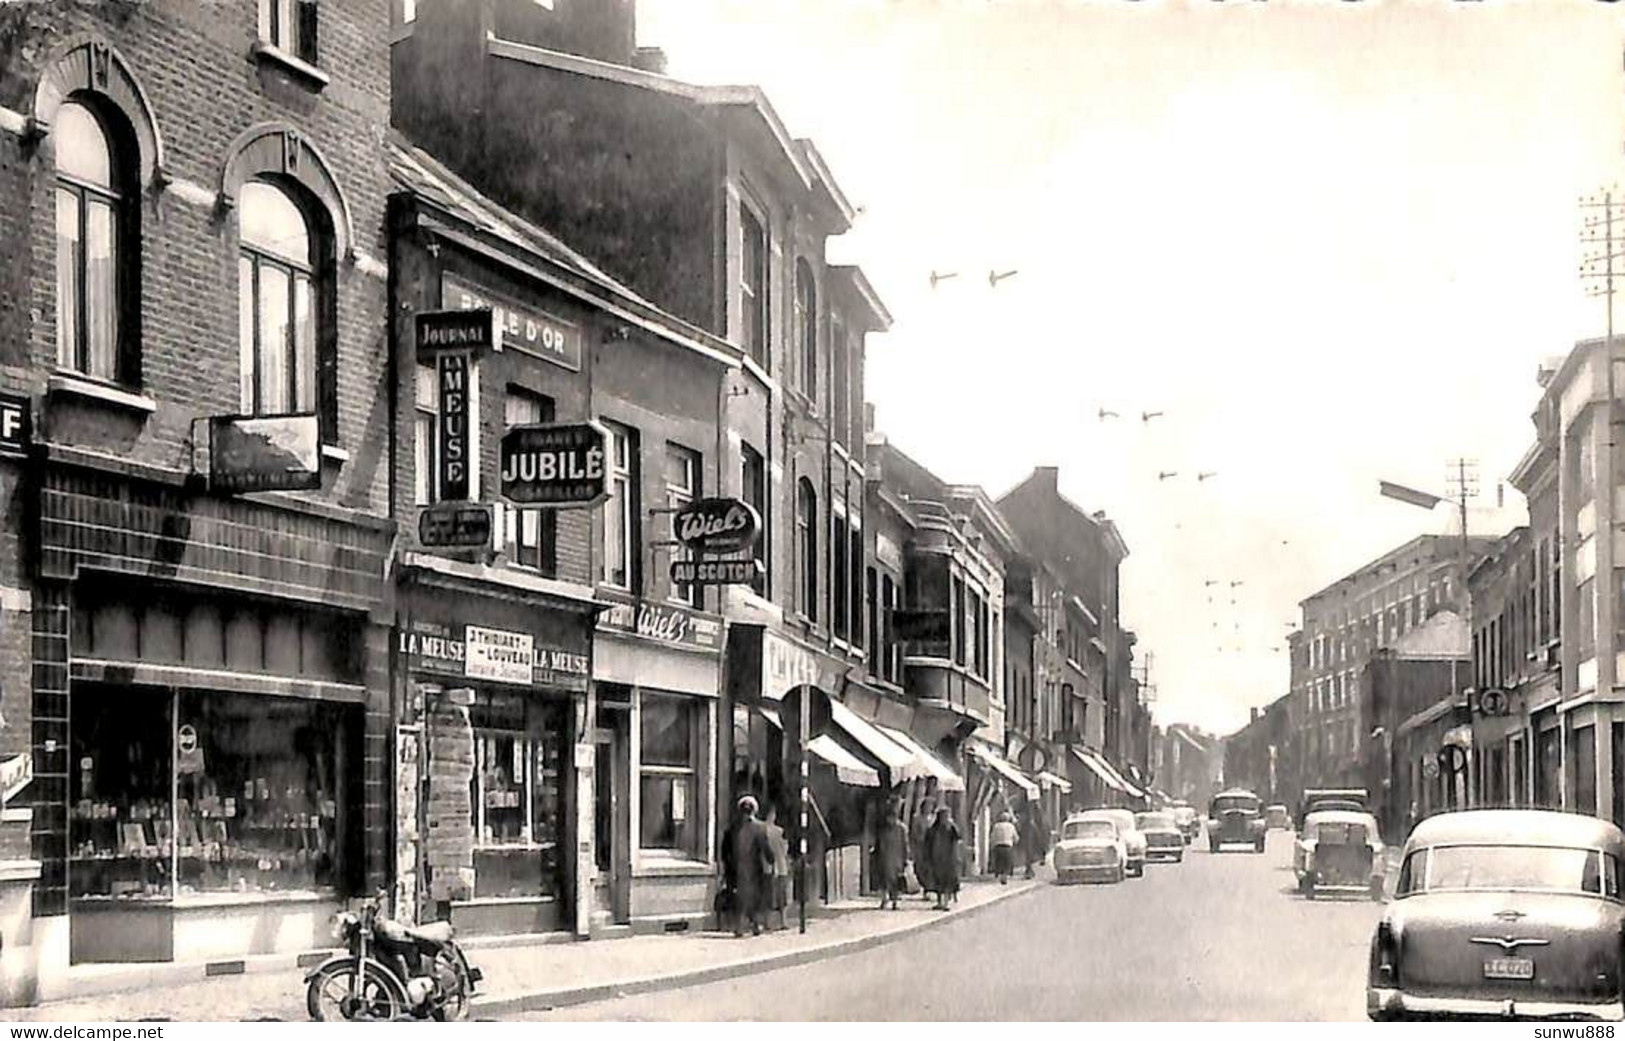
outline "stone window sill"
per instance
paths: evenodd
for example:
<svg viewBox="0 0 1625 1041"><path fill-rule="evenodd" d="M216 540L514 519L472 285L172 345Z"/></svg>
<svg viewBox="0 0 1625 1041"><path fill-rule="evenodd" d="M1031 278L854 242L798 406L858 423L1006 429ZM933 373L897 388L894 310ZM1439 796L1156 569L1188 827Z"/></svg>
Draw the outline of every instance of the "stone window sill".
<svg viewBox="0 0 1625 1041"><path fill-rule="evenodd" d="M47 387L49 396L74 397L93 401L115 408L149 416L156 411L156 403L148 396L68 372L57 372L49 377Z"/></svg>
<svg viewBox="0 0 1625 1041"><path fill-rule="evenodd" d="M250 53L254 60L262 65L274 66L290 74L314 91L322 91L330 82L329 74L285 51L269 41L261 39L255 42Z"/></svg>
<svg viewBox="0 0 1625 1041"><path fill-rule="evenodd" d="M349 461L350 457L348 451L334 444L322 443L321 448L321 455L324 460L341 465Z"/></svg>

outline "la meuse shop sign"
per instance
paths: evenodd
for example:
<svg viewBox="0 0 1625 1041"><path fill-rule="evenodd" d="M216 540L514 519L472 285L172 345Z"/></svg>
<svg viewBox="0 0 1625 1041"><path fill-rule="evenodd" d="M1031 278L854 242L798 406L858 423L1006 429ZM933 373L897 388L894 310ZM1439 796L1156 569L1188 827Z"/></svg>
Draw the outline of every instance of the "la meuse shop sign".
<svg viewBox="0 0 1625 1041"><path fill-rule="evenodd" d="M400 650L407 658L409 670L453 678L522 685L550 686L584 691L591 670L584 637L577 646L561 646L547 642L535 634L475 625L449 625L412 619L400 632Z"/></svg>

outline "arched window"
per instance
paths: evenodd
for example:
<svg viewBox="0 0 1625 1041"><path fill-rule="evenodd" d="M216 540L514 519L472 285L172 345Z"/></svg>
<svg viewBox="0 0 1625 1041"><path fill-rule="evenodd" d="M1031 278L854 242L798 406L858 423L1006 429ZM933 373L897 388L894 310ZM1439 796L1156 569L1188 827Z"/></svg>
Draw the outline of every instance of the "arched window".
<svg viewBox="0 0 1625 1041"><path fill-rule="evenodd" d="M795 289L795 333L800 365L801 389L811 401L817 402L820 398L818 381L819 375L817 325L817 288L810 265L803 259L797 261Z"/></svg>
<svg viewBox="0 0 1625 1041"><path fill-rule="evenodd" d="M318 351L325 294L322 229L312 220L310 210L290 189L267 179L253 179L242 185L239 204L239 284L240 294L241 408L245 414L256 415L320 412L318 397Z"/></svg>
<svg viewBox="0 0 1625 1041"><path fill-rule="evenodd" d="M132 205L130 151L115 127L77 94L57 108L51 133L56 164L57 300L58 364L65 369L109 382L131 377L134 369L123 361L125 329L123 291L134 287L133 266L123 262L135 239L131 226L138 208Z"/></svg>
<svg viewBox="0 0 1625 1041"><path fill-rule="evenodd" d="M798 536L796 546L800 592L800 608L803 616L815 622L818 616L817 519L817 498L812 482L804 477L798 481L796 522Z"/></svg>

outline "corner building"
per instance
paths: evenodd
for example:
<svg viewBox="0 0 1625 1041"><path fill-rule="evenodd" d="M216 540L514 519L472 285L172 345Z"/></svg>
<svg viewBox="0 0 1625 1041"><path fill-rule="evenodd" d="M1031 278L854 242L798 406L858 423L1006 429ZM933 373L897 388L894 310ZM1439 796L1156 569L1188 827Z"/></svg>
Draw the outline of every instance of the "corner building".
<svg viewBox="0 0 1625 1041"><path fill-rule="evenodd" d="M324 946L327 917L342 901L387 881L388 851L364 837L388 831L391 507L388 426L384 205L388 183L377 153L388 118L388 9L380 4L242 2L222 4L24 4L0 8L0 224L11 230L0 280L0 390L33 427L0 464L0 589L8 798L0 832L3 974L8 1002L65 996L91 963L228 961Z"/></svg>

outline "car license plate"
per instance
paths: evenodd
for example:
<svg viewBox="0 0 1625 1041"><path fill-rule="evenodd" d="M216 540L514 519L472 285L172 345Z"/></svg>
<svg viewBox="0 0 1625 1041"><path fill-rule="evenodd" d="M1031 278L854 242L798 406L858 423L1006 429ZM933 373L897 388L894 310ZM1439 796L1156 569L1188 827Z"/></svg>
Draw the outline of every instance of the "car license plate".
<svg viewBox="0 0 1625 1041"><path fill-rule="evenodd" d="M1487 960L1483 963L1483 974L1486 979L1521 980L1533 980L1535 972L1534 960L1518 958L1496 958Z"/></svg>

